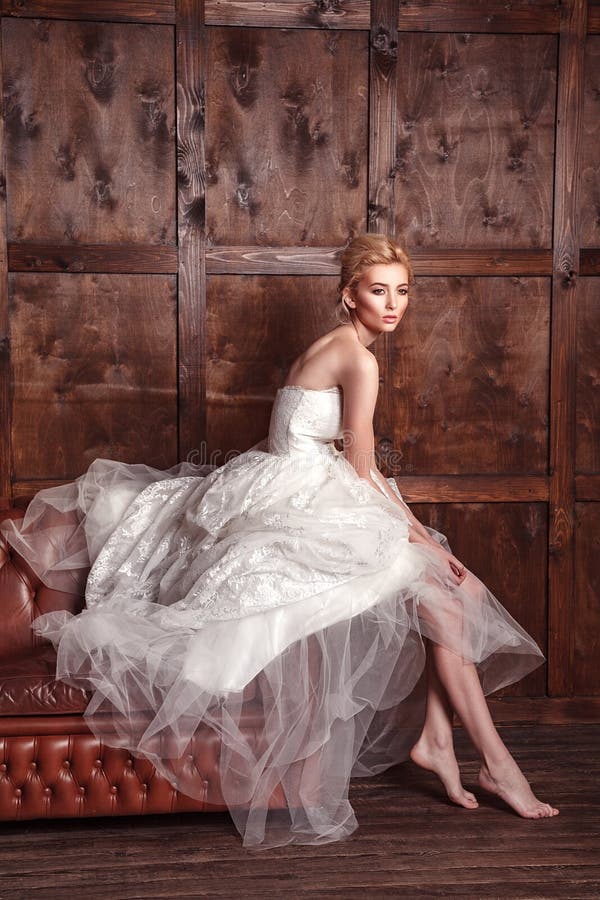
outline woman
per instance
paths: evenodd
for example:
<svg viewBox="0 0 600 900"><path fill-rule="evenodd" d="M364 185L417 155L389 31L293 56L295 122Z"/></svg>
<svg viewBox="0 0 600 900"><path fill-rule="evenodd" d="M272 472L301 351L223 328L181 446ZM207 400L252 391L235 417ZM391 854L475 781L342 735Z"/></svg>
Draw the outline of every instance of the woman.
<svg viewBox="0 0 600 900"><path fill-rule="evenodd" d="M273 405L268 437L220 467L180 464L165 472L144 466L97 459L77 481L37 493L19 528L7 521L2 530L49 586L75 591L85 584L86 608L75 617L62 610L38 617L32 627L57 645L57 677L93 691L85 716L92 731L108 744L147 758L181 791L195 797L199 788L189 743L200 728L214 729L220 737L219 777L225 800L246 847L266 848L288 843L322 843L342 839L357 827L348 798L349 777L369 776L407 758L438 775L452 801L474 809L478 800L462 786L452 743L452 709L456 710L481 758L479 785L503 798L522 817L539 818L559 811L538 800L493 726L484 695L519 679L545 661L540 648L475 575L454 556L444 535L418 521L404 502L393 478L385 479L375 465L372 421L378 390L377 362L368 348L381 332L394 330L407 307L410 260L394 240L378 235L361 235L342 252L337 327L317 340L293 363Z"/></svg>

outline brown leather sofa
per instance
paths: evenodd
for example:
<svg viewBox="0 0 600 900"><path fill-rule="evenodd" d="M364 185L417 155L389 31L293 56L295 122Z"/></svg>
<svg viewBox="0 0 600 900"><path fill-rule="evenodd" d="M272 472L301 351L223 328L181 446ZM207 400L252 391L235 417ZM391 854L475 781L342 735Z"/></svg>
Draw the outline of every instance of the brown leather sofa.
<svg viewBox="0 0 600 900"><path fill-rule="evenodd" d="M218 775L219 741L216 732L208 728L197 732L190 748L189 764L196 768L202 800L192 799L181 794L144 759L134 757L125 750L105 746L91 734L82 715L90 697L84 692L55 679L55 652L52 645L34 635L30 627L33 619L44 612L63 608L76 613L83 607L83 598L53 590L43 585L24 560L5 541L0 535L0 819L7 820L64 817L108 816L225 809ZM16 506L0 511L0 519L22 517L27 504L26 498ZM260 724L257 704L256 715L249 713L245 726L250 740ZM283 806L283 799L277 791L270 800L273 807ZM256 698L256 686L253 682L248 688L247 699Z"/></svg>

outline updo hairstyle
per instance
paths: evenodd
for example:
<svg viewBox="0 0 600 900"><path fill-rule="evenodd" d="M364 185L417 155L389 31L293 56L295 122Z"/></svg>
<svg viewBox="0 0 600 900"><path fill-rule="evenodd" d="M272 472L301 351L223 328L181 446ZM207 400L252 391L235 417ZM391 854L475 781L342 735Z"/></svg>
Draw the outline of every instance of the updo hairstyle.
<svg viewBox="0 0 600 900"><path fill-rule="evenodd" d="M334 312L337 320L342 324L350 323L350 310L342 296L344 289L348 288L353 296L355 288L365 271L374 265L397 263L403 265L407 270L409 282L413 279L413 270L407 253L395 240L385 235L364 233L356 236L340 253L341 270L339 283L337 287L337 299Z"/></svg>

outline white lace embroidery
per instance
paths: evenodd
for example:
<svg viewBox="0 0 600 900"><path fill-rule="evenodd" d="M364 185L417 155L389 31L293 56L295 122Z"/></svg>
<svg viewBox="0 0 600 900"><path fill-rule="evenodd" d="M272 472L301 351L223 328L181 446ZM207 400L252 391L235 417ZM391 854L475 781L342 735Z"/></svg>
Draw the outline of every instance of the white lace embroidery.
<svg viewBox="0 0 600 900"><path fill-rule="evenodd" d="M393 562L400 542L408 538L408 524L404 513L392 500L359 476L332 442L342 434L342 396L336 391L311 392L291 389L278 392L272 412L268 438L206 475L165 478L145 487L130 504L99 553L88 577L86 605L109 604L143 616L150 609L166 623L175 621L198 629L208 621L235 618L301 600L362 574L377 571Z"/></svg>

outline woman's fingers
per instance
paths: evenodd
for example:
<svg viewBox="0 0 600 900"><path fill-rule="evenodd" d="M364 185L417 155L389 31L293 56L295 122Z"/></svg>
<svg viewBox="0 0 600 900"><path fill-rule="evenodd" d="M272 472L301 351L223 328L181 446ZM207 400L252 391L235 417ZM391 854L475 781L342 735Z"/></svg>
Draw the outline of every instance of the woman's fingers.
<svg viewBox="0 0 600 900"><path fill-rule="evenodd" d="M456 575L458 584L463 583L462 582L466 576L466 567L458 560L453 556L449 558L450 565L453 572Z"/></svg>
<svg viewBox="0 0 600 900"><path fill-rule="evenodd" d="M467 570L461 561L456 558L453 554L450 553L440 546L436 548L447 560L449 564L451 573L456 583L459 584L466 578Z"/></svg>

